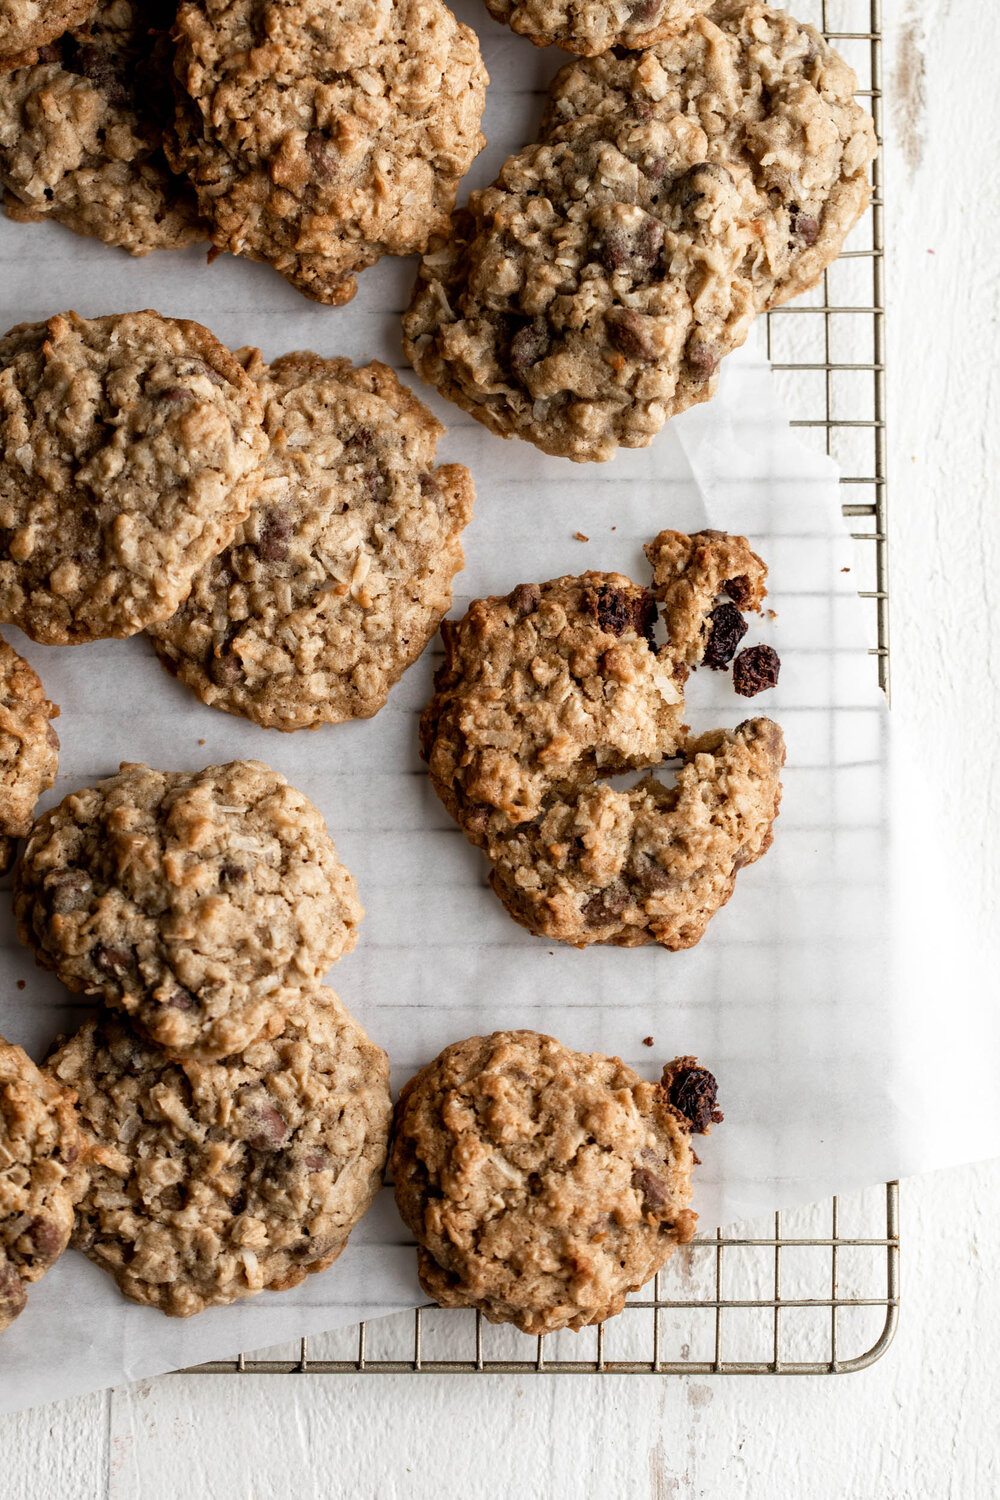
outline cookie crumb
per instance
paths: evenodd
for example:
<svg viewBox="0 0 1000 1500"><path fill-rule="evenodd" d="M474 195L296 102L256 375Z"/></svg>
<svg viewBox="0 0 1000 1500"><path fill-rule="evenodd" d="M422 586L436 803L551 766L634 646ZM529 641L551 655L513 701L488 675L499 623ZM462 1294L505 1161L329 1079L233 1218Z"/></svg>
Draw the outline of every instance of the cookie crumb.
<svg viewBox="0 0 1000 1500"><path fill-rule="evenodd" d="M845 574L851 571L850 567L846 566L842 567L840 571Z"/></svg>
<svg viewBox="0 0 1000 1500"><path fill-rule="evenodd" d="M26 981L22 979L16 980L17 989L23 991L26 987Z"/></svg>
<svg viewBox="0 0 1000 1500"><path fill-rule="evenodd" d="M586 535L579 531L573 533L573 538L581 542L587 542L591 539Z"/></svg>
<svg viewBox="0 0 1000 1500"><path fill-rule="evenodd" d="M643 1045L647 1047L654 1047L654 1037L650 1035L643 1038Z"/></svg>
<svg viewBox="0 0 1000 1500"><path fill-rule="evenodd" d="M198 742L199 746L204 746L206 742L205 739L199 739Z"/></svg>

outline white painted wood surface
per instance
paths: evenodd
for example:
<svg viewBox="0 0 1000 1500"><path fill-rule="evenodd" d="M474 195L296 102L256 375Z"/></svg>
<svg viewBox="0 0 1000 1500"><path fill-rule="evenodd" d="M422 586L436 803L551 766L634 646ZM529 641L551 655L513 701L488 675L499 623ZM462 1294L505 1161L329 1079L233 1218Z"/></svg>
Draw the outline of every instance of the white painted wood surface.
<svg viewBox="0 0 1000 1500"><path fill-rule="evenodd" d="M883 1361L858 1376L801 1379L340 1377L261 1379L172 1377L0 1419L1 1500L321 1500L453 1496L476 1500L513 1496L781 1500L986 1500L1000 1493L995 1416L1000 1395L995 1353L1000 1336L1000 1162L909 1181L903 1189L903 1312L898 1340ZM995 369L999 308L1000 120L994 38L982 0L885 0L887 35L891 466L894 692L897 707L916 718L967 853L984 921L998 920L1000 879L985 807L1000 785L994 729L1000 697L995 605L1000 599L1000 382ZM961 1129L961 1085L950 1060L942 1067L943 1129Z"/></svg>

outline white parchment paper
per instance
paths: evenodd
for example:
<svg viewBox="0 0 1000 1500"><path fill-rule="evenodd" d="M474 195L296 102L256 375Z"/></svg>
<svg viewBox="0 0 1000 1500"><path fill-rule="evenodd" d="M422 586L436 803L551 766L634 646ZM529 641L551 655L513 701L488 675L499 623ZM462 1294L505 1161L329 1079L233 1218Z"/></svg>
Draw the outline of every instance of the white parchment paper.
<svg viewBox="0 0 1000 1500"><path fill-rule="evenodd" d="M693 951L550 948L514 925L485 885L485 866L436 802L417 755L416 724L440 653L428 650L374 721L285 736L205 708L163 672L143 638L62 650L40 647L5 629L62 708L60 779L43 806L133 759L180 770L243 756L267 760L318 802L368 909L357 950L338 965L329 980L390 1056L395 1087L447 1043L479 1031L524 1026L550 1031L572 1047L616 1053L648 1075L675 1053L697 1053L718 1075L727 1122L701 1146L696 1203L707 1226L1000 1150L993 958L962 920L962 861L939 824L924 747L895 745L870 654L874 620L855 592L872 584L843 524L834 467L801 446L774 407L767 367L753 344L730 362L717 400L674 421L651 448L581 468L494 437L420 386L400 356L398 318L414 274L410 263L385 262L363 275L358 299L343 311L311 306L266 268L224 258L209 270L198 252L135 262L50 226L28 228L0 222L0 326L73 307L85 315L146 306L202 320L232 346L258 342L269 358L296 347L396 364L450 429L438 456L470 466L479 492L455 602L587 568L622 570L640 582L649 577L640 546L663 526L742 530L769 563L773 621L753 622L747 641L769 640L783 659L779 689L748 704L733 694L728 674L698 673L688 689L689 719L699 730L763 712L780 720L789 743L784 798L772 852L739 876L735 895ZM110 1278L72 1252L31 1293L28 1309L0 1341L0 1410L12 1409L399 1311L420 1301L414 1256L385 1191L337 1265L298 1288L177 1323L122 1300ZM560 61L494 26L476 9L492 79L486 126L491 143L473 174L488 182L503 156L531 134L538 85ZM84 1010L17 944L7 898L0 901L0 1030L40 1057L58 1032L75 1026Z"/></svg>

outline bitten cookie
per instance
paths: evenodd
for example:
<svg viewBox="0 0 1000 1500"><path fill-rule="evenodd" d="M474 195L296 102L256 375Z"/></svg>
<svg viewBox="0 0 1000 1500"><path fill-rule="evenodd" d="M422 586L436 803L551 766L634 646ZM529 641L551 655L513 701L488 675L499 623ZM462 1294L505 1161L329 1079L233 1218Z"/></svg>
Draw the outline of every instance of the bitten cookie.
<svg viewBox="0 0 1000 1500"><path fill-rule="evenodd" d="M28 1285L39 1280L66 1249L73 1226L73 1208L87 1184L86 1147L74 1107L75 1095L37 1067L22 1049L0 1038L0 1331L8 1327L25 1308Z"/></svg>
<svg viewBox="0 0 1000 1500"><path fill-rule="evenodd" d="M285 1291L334 1263L381 1185L392 1112L387 1058L328 990L316 989L298 996L279 1035L215 1062L171 1062L120 1019L109 1015L89 1022L49 1058L51 1072L79 1094L81 1119L92 1144L94 1163L88 1189L78 1209L73 1244L113 1277L126 1297L180 1318L268 1290Z"/></svg>
<svg viewBox="0 0 1000 1500"><path fill-rule="evenodd" d="M690 1209L693 1156L689 1136L721 1120L713 1076L687 1057L668 1065L659 1084L645 1081L618 1059L572 1052L553 1038L529 1031L512 1031L452 1044L403 1087L396 1112L391 1167L399 1213L417 1240L420 1284L441 1306L478 1307L491 1322L512 1323L530 1335L592 1325L621 1311L628 1293L642 1286L665 1264L676 1245L692 1239L697 1215Z"/></svg>
<svg viewBox="0 0 1000 1500"><path fill-rule="evenodd" d="M586 56L604 53L612 48L643 48L684 29L713 5L713 0L485 0L491 15L540 47L556 44L568 51Z"/></svg>
<svg viewBox="0 0 1000 1500"><path fill-rule="evenodd" d="M51 218L73 230L140 256L159 248L180 248L209 239L191 185L170 171L162 150L163 131L173 117L172 50L168 35L175 6L164 0L101 0L88 21L42 49L35 66L20 68L0 83L0 173L7 216L25 223Z"/></svg>
<svg viewBox="0 0 1000 1500"><path fill-rule="evenodd" d="M583 946L594 942L631 946L654 942L673 950L692 946L731 894L737 871L767 851L781 798L782 732L766 718L690 740L684 720L684 684L693 665L725 665L736 648L732 623L744 609L759 611L765 592L766 569L745 538L710 532L688 535L665 530L645 549L653 568L653 588L647 591L619 574L590 573L516 588L507 596L474 601L462 622L443 624L445 658L421 721L421 744L433 784L445 807L492 864L491 884L511 914L535 934ZM685 760L670 788L650 776L620 792L600 778L656 767L679 756ZM667 638L658 645L654 631L661 610Z"/></svg>
<svg viewBox="0 0 1000 1500"><path fill-rule="evenodd" d="M352 876L342 867L318 809L278 774L260 762L236 761L192 773L165 773L140 764L124 764L118 774L70 796L36 822L16 870L14 903L21 940L73 991L83 991L129 1013L141 1030L172 1055L212 1058L239 1051L260 1034L275 1035L301 990L313 987L330 965L354 945L363 913Z"/></svg>
<svg viewBox="0 0 1000 1500"><path fill-rule="evenodd" d="M628 947L654 942L675 952L698 944L712 918L732 896L738 871L762 857L773 843L773 823L779 812L785 746L780 728L766 717L743 721L735 731L716 730L687 743L674 786L667 787L650 775L626 791L598 782L569 797L551 797L538 821L493 841L486 849L492 862L491 885L512 917L534 934L580 946L601 942Z"/></svg>
<svg viewBox="0 0 1000 1500"><path fill-rule="evenodd" d="M521 437L548 453L586 462L607 460L619 446L645 447L670 417L715 393L720 360L743 342L755 315L808 288L837 254L869 198L867 171L877 149L872 121L854 101L855 76L815 30L761 4L723 0L684 33L645 51L572 63L555 76L539 141L508 159L493 186L476 193L426 252L403 324L405 351L421 377L501 437Z"/></svg>
<svg viewBox="0 0 1000 1500"><path fill-rule="evenodd" d="M148 629L162 663L206 703L283 731L371 716L384 705L390 688L423 650L451 605L453 576L463 564L460 532L471 518L474 490L470 472L456 463L434 469L435 447L444 430L433 416L380 362L356 370L349 361L296 352L267 367L253 350L247 364L261 391L270 446L258 503L231 546L199 572L188 598L174 617Z"/></svg>
<svg viewBox="0 0 1000 1500"><path fill-rule="evenodd" d="M0 72L30 64L36 59L38 50L70 28L81 23L95 7L97 0L0 0Z"/></svg>
<svg viewBox="0 0 1000 1500"><path fill-rule="evenodd" d="M0 340L0 621L17 624L35 640L49 644L75 644L109 636L128 636L173 613L187 594L197 569L229 542L255 499L258 467L267 449L258 390L229 351L203 326L145 311L87 319L68 313L14 328Z"/></svg>
<svg viewBox="0 0 1000 1500"><path fill-rule="evenodd" d="M390 6L355 0L332 6L325 0L184 0L176 14L177 74L182 91L170 161L193 180L203 212L213 221L216 248L270 262L299 290L322 303L343 304L356 292L354 273L387 254L403 255L425 248L430 233L445 231L459 181L484 143L479 127L488 79L474 34L438 0L401 0Z"/></svg>

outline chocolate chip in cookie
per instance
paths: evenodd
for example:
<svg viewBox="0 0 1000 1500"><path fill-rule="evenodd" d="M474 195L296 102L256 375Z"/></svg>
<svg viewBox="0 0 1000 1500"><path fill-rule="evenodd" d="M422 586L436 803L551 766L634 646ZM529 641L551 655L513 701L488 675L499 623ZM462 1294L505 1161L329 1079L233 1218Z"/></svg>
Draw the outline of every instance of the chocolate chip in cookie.
<svg viewBox="0 0 1000 1500"><path fill-rule="evenodd" d="M714 670L724 670L732 661L738 646L748 629L747 621L733 603L723 603L712 610L709 616L709 626L708 641L703 658L704 664Z"/></svg>

